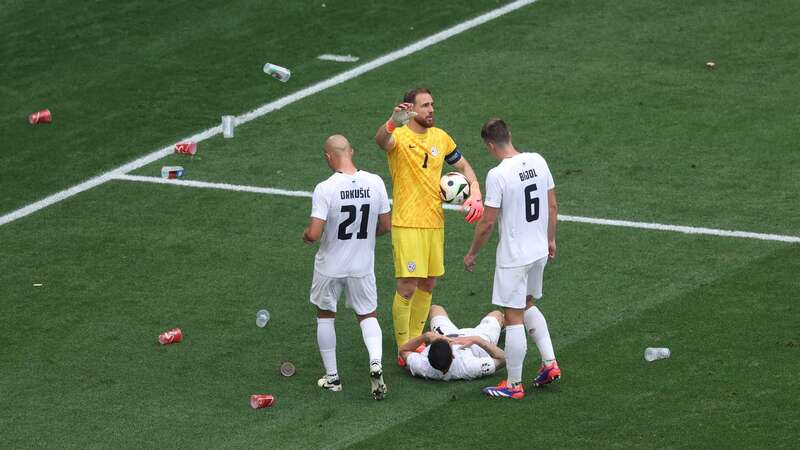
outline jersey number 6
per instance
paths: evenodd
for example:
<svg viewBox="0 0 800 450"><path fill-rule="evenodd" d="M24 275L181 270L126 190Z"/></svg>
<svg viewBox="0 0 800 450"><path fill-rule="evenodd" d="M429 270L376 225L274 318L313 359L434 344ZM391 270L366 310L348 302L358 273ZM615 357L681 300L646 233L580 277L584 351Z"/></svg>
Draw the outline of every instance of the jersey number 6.
<svg viewBox="0 0 800 450"><path fill-rule="evenodd" d="M349 214L343 222L341 222L338 228L338 240L348 240L352 238L353 234L352 232L347 232L347 228L356 220L357 210L355 205L343 205L340 212ZM358 233L356 235L356 239L366 239L368 235L367 228L369 220L369 216L370 204L363 204L360 209L361 215L360 225Z"/></svg>
<svg viewBox="0 0 800 450"><path fill-rule="evenodd" d="M526 218L527 222L533 222L539 218L539 197L533 197L533 192L538 189L535 183L525 187L524 191L525 195L525 210Z"/></svg>

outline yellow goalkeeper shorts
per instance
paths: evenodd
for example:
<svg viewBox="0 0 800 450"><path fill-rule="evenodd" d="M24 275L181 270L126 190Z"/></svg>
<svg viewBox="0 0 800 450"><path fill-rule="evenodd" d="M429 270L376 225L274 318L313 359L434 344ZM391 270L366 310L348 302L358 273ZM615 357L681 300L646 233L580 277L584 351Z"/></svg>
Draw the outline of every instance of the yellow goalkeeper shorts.
<svg viewBox="0 0 800 450"><path fill-rule="evenodd" d="M423 278L434 276L441 276L445 273L443 257L444 245L444 228L421 228L393 227L391 232L396 278L416 277Z"/></svg>

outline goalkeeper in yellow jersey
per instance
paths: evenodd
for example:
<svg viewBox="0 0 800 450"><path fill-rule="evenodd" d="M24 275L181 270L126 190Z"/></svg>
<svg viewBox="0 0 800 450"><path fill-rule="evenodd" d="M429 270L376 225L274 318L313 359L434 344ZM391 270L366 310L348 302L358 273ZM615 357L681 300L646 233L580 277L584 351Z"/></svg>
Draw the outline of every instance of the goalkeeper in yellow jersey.
<svg viewBox="0 0 800 450"><path fill-rule="evenodd" d="M431 92L424 88L416 88L405 94L403 102L395 107L389 120L378 128L375 138L377 144L387 155L393 190L392 241L396 279L396 289L392 309L394 329L398 348L410 339L421 335L428 315L437 278L444 274L444 217L441 203L439 182L445 162L467 177L470 185L470 196L465 200L466 220L470 223L476 222L483 214L482 194L475 173L450 136L441 129L434 127L434 102Z"/></svg>

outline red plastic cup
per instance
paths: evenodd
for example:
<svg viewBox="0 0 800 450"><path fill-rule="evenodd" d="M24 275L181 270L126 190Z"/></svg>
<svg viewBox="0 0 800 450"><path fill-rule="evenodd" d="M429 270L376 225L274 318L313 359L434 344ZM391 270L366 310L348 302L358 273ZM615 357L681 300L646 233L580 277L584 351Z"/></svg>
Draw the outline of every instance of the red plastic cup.
<svg viewBox="0 0 800 450"><path fill-rule="evenodd" d="M175 153L195 155L197 150L197 143L190 141L183 143L179 143L175 145Z"/></svg>
<svg viewBox="0 0 800 450"><path fill-rule="evenodd" d="M176 328L160 334L159 337L159 342L163 345L167 345L181 342L183 337L182 332L180 328Z"/></svg>
<svg viewBox="0 0 800 450"><path fill-rule="evenodd" d="M273 396L268 394L254 394L250 396L250 404L253 409L257 409L266 408L272 406L275 400Z"/></svg>
<svg viewBox="0 0 800 450"><path fill-rule="evenodd" d="M30 114L28 118L30 124L35 125L41 123L48 123L52 122L52 118L51 113L48 108L40 111Z"/></svg>

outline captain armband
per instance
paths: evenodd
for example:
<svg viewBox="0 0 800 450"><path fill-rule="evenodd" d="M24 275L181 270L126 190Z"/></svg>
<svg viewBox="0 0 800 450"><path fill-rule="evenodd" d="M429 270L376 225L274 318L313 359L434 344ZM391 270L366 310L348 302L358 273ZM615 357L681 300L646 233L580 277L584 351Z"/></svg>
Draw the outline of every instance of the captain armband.
<svg viewBox="0 0 800 450"><path fill-rule="evenodd" d="M445 156L445 160L449 165L453 165L455 164L462 159L462 155L457 148L450 153Z"/></svg>

